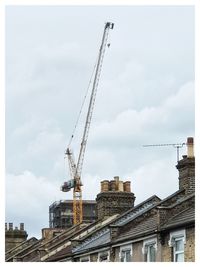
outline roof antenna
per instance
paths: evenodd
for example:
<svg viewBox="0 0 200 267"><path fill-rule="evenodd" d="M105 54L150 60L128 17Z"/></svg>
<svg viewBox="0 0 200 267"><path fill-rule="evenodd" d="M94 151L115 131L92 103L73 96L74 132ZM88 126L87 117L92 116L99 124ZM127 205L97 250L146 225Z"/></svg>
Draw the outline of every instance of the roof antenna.
<svg viewBox="0 0 200 267"><path fill-rule="evenodd" d="M179 152L180 148L181 148L185 145L187 144L185 143L171 143L167 144L155 144L143 145L143 147L152 147L167 146L174 146L172 147L176 148L177 152L177 163L179 160Z"/></svg>

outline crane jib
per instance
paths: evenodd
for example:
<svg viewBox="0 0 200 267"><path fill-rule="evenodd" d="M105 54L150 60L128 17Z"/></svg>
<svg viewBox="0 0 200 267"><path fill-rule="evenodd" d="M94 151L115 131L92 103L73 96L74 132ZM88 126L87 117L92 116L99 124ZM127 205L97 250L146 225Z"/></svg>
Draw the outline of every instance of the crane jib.
<svg viewBox="0 0 200 267"><path fill-rule="evenodd" d="M68 160L69 165L70 173L72 179L67 182L65 182L61 189L64 192L70 191L73 187L73 220L74 224L81 223L83 215L82 212L82 194L81 185L82 187L81 178L81 174L83 163L86 146L91 122L96 96L99 81L103 62L103 60L107 43L109 30L114 28L114 23L106 22L103 33L103 35L99 51L98 59L96 67L95 72L90 99L86 118L85 125L82 138L77 164L76 164L74 159L73 152L67 147L66 153Z"/></svg>

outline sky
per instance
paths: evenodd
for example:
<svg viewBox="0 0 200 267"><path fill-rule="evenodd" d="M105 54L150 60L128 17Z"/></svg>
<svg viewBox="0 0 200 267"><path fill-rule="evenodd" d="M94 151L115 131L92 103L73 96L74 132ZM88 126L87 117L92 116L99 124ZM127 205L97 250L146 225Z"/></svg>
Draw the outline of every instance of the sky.
<svg viewBox="0 0 200 267"><path fill-rule="evenodd" d="M6 157L6 222L13 222L16 227L23 221L29 236L41 237L41 229L49 226L49 207L54 201L72 199L72 192L64 193L60 191L60 186L66 181L70 179L68 165L64 155L83 101L99 50L105 22L110 21L115 23L114 29L110 31L109 39L110 47L106 50L84 160L82 173L83 191L83 199L95 199L100 190L100 181L118 176L124 181L131 180L131 188L136 197L135 205L155 194L162 199L178 190L178 172L175 167L177 162L176 150L173 146L159 147L142 147L147 144L184 143L189 136L194 136L195 121L194 110L194 7L190 6L28 6L6 6ZM89 93L71 146L77 159L81 141L90 94ZM186 154L185 145L180 151L180 156Z"/></svg>

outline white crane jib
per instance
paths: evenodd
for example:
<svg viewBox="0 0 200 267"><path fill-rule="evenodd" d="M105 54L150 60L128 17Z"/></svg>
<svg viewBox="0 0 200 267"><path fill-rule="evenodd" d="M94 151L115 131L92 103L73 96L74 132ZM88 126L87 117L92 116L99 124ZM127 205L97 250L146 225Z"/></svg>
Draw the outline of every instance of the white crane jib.
<svg viewBox="0 0 200 267"><path fill-rule="evenodd" d="M91 95L88 109L86 119L84 130L81 142L79 154L77 164L75 162L72 150L68 147L66 151L66 154L68 158L69 165L71 177L72 179L69 181L64 183L64 184L61 188L62 191L66 192L70 190L72 187L74 190L74 202L81 202L81 203L78 208L78 205L74 203L74 209L78 209L79 211L81 213L80 220L77 219L75 223L75 219L74 221L75 224L82 221L82 207L79 207L82 205L81 186L82 186L81 179L81 174L83 163L86 146L91 122L94 106L97 90L101 72L103 60L107 43L109 30L114 28L114 23L108 22L105 25L101 44L97 63L93 82ZM75 210L74 213L74 218L75 216L79 216Z"/></svg>

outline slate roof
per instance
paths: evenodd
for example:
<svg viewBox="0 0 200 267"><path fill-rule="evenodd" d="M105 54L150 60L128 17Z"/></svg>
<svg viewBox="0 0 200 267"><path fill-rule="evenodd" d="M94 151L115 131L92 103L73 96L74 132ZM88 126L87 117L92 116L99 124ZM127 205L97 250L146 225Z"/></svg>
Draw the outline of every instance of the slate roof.
<svg viewBox="0 0 200 267"><path fill-rule="evenodd" d="M149 198L128 211L117 217L110 224L110 226L118 226L123 229L123 233L114 240L111 241L115 243L120 241L129 239L133 239L150 234L155 233L158 229L158 222L157 213L145 216L142 220L126 231L126 224L133 221L137 218L142 216L155 208L159 206L163 206L165 208L171 208L184 201L192 197L193 196L183 196L183 190L179 190L162 201L155 195ZM99 246L108 244L111 242L109 229L106 224L106 226L99 230L95 233L91 231L90 237L83 238L81 243L71 251L75 254L78 253L78 254L90 249L99 247ZM180 217L176 217L181 219L181 214ZM171 206L168 204L172 204ZM184 219L184 213L183 215Z"/></svg>
<svg viewBox="0 0 200 267"><path fill-rule="evenodd" d="M43 247L47 249L48 253L41 258L42 262L43 260L47 261L48 259L66 248L66 244L69 242L71 245L71 241L70 241L73 237L81 234L82 232L87 231L87 230L89 226L84 224L83 224L81 228L81 224L79 224L72 227L65 232L63 234L56 237L57 238L53 243L52 240L49 240L47 244L46 242ZM48 243L48 247L47 245Z"/></svg>
<svg viewBox="0 0 200 267"><path fill-rule="evenodd" d="M98 236L94 236L94 238L91 238L93 239L86 241L88 242L84 242L78 247L76 248L71 252L75 253L80 251L82 252L89 249L100 246L100 245L104 245L110 242L110 233L109 229L105 229L104 231L100 232Z"/></svg>
<svg viewBox="0 0 200 267"><path fill-rule="evenodd" d="M128 230L124 232L117 238L113 241L116 243L123 240L124 242L124 240L137 238L142 235L143 236L145 236L146 233L150 233L152 232L154 233L157 229L157 214L155 214L155 215L147 217L146 217L140 222L133 227L132 227Z"/></svg>
<svg viewBox="0 0 200 267"><path fill-rule="evenodd" d="M121 226L122 226L133 220L139 216L140 216L159 204L160 202L160 198L159 198L155 195L153 195L153 196L142 202L128 211L110 221L110 225ZM106 223L105 227L103 227L95 232L91 232L90 235L86 236L86 238L82 240L83 242L75 248L74 248L72 252L75 253L79 253L92 248L107 244L111 241L110 238L110 233L109 229Z"/></svg>
<svg viewBox="0 0 200 267"><path fill-rule="evenodd" d="M44 245L46 248L47 246L49 251L50 251L58 247L64 243L64 242L69 240L70 237L79 233L85 228L80 226L82 225L78 224L71 227L64 232L49 240ZM84 227L88 227L88 224L87 226Z"/></svg>
<svg viewBox="0 0 200 267"><path fill-rule="evenodd" d="M178 226L183 225L189 224L195 222L195 207L193 206L194 207L189 207L189 208L181 212L169 219L167 223L166 223L160 228L163 230L171 228L174 228Z"/></svg>
<svg viewBox="0 0 200 267"><path fill-rule="evenodd" d="M88 227L87 231L85 231L81 234L73 239L74 240L84 241L87 238L89 238L95 234L102 231L102 229L105 229L105 227L115 220L119 215L117 214L115 214L111 216L110 217L103 220L97 221Z"/></svg>
<svg viewBox="0 0 200 267"><path fill-rule="evenodd" d="M16 247L15 247L11 250L6 253L6 261L10 261L14 257L20 257L29 251L33 248L39 245L37 244L40 244L41 240L41 239L39 240L33 237L34 238L31 238L25 241Z"/></svg>
<svg viewBox="0 0 200 267"><path fill-rule="evenodd" d="M55 254L55 255L50 256L47 260L48 262L57 261L62 259L66 257L66 255L69 255L70 254L72 250L72 246L70 245L68 246Z"/></svg>
<svg viewBox="0 0 200 267"><path fill-rule="evenodd" d="M176 204L178 200L179 201L181 199L185 198L185 189L180 189L182 190L179 190L170 195L163 199L160 203L161 206L168 206L174 204Z"/></svg>
<svg viewBox="0 0 200 267"><path fill-rule="evenodd" d="M121 215L122 216L119 216L113 224L114 225L118 226L122 226L126 224L131 221L145 212L149 210L153 207L157 206L160 202L162 200L155 195L153 195L153 196L147 199L129 210Z"/></svg>
<svg viewBox="0 0 200 267"><path fill-rule="evenodd" d="M33 245L36 241L37 243L38 239L34 237L33 237L29 239L24 241L24 242L21 243L17 246L13 248L6 252L6 259L11 257L11 256L16 254L18 252L25 249L31 245Z"/></svg>

